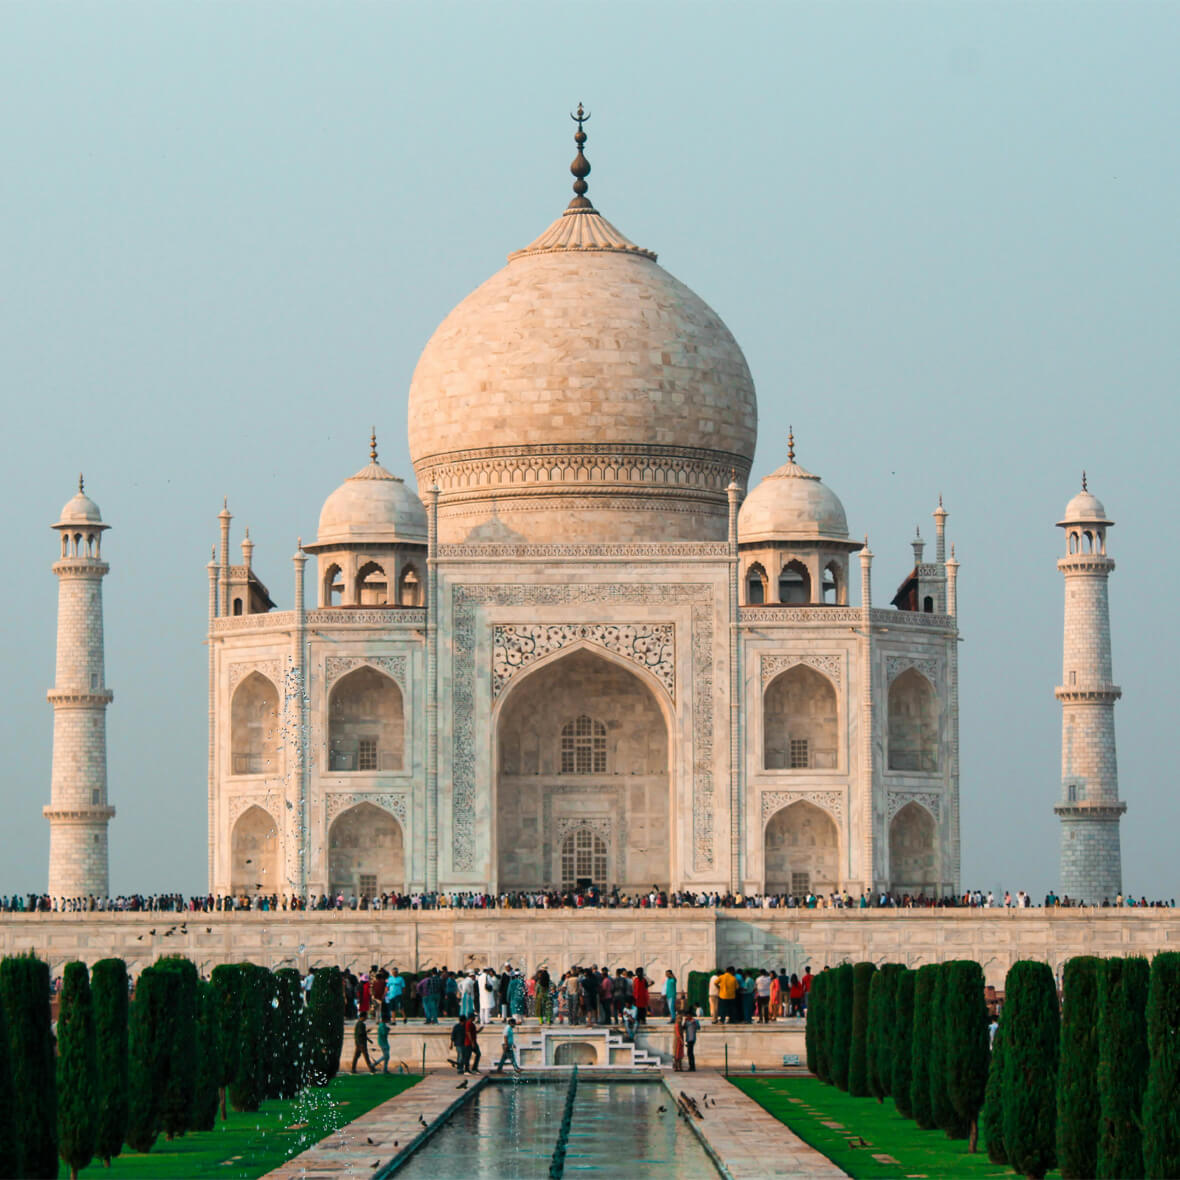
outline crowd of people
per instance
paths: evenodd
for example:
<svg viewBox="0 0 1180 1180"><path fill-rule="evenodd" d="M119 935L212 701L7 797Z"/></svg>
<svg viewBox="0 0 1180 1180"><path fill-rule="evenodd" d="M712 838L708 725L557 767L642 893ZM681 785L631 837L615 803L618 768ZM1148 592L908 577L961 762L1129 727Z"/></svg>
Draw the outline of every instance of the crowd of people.
<svg viewBox="0 0 1180 1180"><path fill-rule="evenodd" d="M827 909L858 910L879 908L1041 908L1025 890L1001 895L976 890L953 896L897 895L888 892L851 894L844 892L798 896L684 891L670 892L654 887L645 894L621 893L617 890L507 892L496 895L472 892L444 892L384 893L371 897L340 893L330 894L243 893L239 895L130 894L111 898L82 897L58 898L43 894L0 896L0 912L78 913L83 912L232 912L245 911L302 912L474 909L571 909L595 908L626 909L705 908L714 909ZM1175 901L1125 895L1103 899L1099 906L1049 892L1042 903L1045 908L1175 907Z"/></svg>

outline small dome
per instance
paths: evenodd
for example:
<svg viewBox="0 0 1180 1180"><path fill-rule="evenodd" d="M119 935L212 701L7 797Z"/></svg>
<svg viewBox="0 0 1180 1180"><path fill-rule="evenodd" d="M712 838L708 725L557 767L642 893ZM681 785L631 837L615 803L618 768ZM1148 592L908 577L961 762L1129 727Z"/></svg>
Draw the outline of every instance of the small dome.
<svg viewBox="0 0 1180 1180"><path fill-rule="evenodd" d="M347 480L327 498L321 511L316 540L317 545L335 545L357 543L425 543L427 539L426 512L421 500L405 486L404 482L373 460L367 466Z"/></svg>
<svg viewBox="0 0 1180 1180"><path fill-rule="evenodd" d="M1109 524L1113 523L1108 518L1103 504L1090 492L1084 488L1067 503L1064 515L1059 524L1063 525L1088 522L1094 523Z"/></svg>
<svg viewBox="0 0 1180 1180"><path fill-rule="evenodd" d="M844 508L836 494L823 485L819 477L798 465L793 459L762 480L749 494L741 505L738 520L739 542L817 540L848 541L848 529Z"/></svg>
<svg viewBox="0 0 1180 1180"><path fill-rule="evenodd" d="M85 494L83 481L80 475L78 491L62 508L59 519L58 524L103 525L100 510L97 504Z"/></svg>

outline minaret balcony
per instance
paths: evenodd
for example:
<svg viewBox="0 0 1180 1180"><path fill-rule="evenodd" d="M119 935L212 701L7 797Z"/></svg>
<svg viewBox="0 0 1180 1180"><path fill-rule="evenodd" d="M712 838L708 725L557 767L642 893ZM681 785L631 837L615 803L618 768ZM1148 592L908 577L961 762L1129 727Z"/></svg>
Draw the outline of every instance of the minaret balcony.
<svg viewBox="0 0 1180 1180"><path fill-rule="evenodd" d="M47 692L47 700L55 706L85 708L109 705L114 699L113 691L107 689L92 691L88 691L65 689L52 689Z"/></svg>
<svg viewBox="0 0 1180 1180"><path fill-rule="evenodd" d="M1126 812L1127 804L1122 801L1099 801L1089 802L1085 800L1054 805L1054 814L1063 818L1089 820L1118 820Z"/></svg>
<svg viewBox="0 0 1180 1180"><path fill-rule="evenodd" d="M1120 687L1111 683L1098 683L1089 685L1080 685L1058 686L1055 690L1055 698L1064 703L1113 703L1121 698L1122 692Z"/></svg>

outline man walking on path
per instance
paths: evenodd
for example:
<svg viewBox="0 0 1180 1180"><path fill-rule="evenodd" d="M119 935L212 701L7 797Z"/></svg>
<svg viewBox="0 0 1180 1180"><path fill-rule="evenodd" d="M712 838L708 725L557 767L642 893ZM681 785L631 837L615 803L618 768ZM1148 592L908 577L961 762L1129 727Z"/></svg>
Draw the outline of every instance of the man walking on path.
<svg viewBox="0 0 1180 1180"><path fill-rule="evenodd" d="M479 1073L478 1065L482 1055L478 1042L478 1035L479 1027L474 1016L469 1016L465 1022L465 1028L464 1047L466 1055L465 1061L467 1070L472 1073Z"/></svg>
<svg viewBox="0 0 1180 1180"><path fill-rule="evenodd" d="M356 1022L354 1028L354 1056L352 1061L351 1072L356 1075L358 1060L363 1057L369 1068L371 1073L376 1073L375 1067L369 1053L369 1034L364 1017L359 1017Z"/></svg>
<svg viewBox="0 0 1180 1180"><path fill-rule="evenodd" d="M495 1068L496 1073L503 1072L503 1067L506 1061L511 1061L515 1074L521 1072L515 1051L515 1018L510 1016L504 1029L501 1057Z"/></svg>

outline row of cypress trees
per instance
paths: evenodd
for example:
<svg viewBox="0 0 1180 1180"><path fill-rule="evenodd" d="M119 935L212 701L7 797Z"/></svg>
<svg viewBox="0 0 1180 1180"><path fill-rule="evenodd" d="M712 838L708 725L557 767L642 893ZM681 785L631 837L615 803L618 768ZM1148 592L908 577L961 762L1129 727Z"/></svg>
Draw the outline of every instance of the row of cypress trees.
<svg viewBox="0 0 1180 1180"><path fill-rule="evenodd" d="M59 1154L74 1176L96 1158L108 1163L127 1145L137 1152L149 1152L161 1132L169 1139L190 1131L212 1130L219 1110L255 1111L266 1098L292 1098L305 1084L326 1085L337 1072L344 1038L344 998L337 968L320 969L304 1010L299 972L289 968L274 972L251 963L216 967L210 982L202 982L192 961L178 957L162 959L141 972L130 1003L126 966L121 959L100 960L90 971L79 961L64 968L58 1020L56 1061L51 1031L49 966L30 955L0 960L0 1177L57 1177Z"/></svg>
<svg viewBox="0 0 1180 1180"><path fill-rule="evenodd" d="M1044 963L1014 963L1006 982L1004 1017L996 1036L984 1115L989 1157L1028 1175L1040 1177L1056 1165L1065 1178L1172 1177L1180 1175L1180 952L1163 952L1149 962L1139 957L1104 959L1083 955L1065 963L1060 1010L1053 975Z"/></svg>
<svg viewBox="0 0 1180 1180"><path fill-rule="evenodd" d="M953 1138L969 1138L974 1149L988 1071L988 1022L982 970L976 962L963 960L931 965L912 971L899 964L885 964L879 971L873 963L844 964L817 976L811 988L806 1035L808 1066L821 1079L860 1097L892 1098L898 1112L927 1129L942 1128Z"/></svg>
<svg viewBox="0 0 1180 1180"><path fill-rule="evenodd" d="M806 1037L808 1066L818 1077L855 1095L893 1098L896 1109L925 1129L943 1128L952 1138L969 1138L972 1151L981 1130L991 1160L1034 1178L1058 1166L1064 1178L1180 1177L1180 952L1163 952L1153 959L1077 957L1065 963L1060 1001L1052 969L1042 962L1015 962L1006 978L1004 1013L989 1054L983 973L975 961L955 961L909 970L899 965L845 964L816 976L810 996Z"/></svg>

